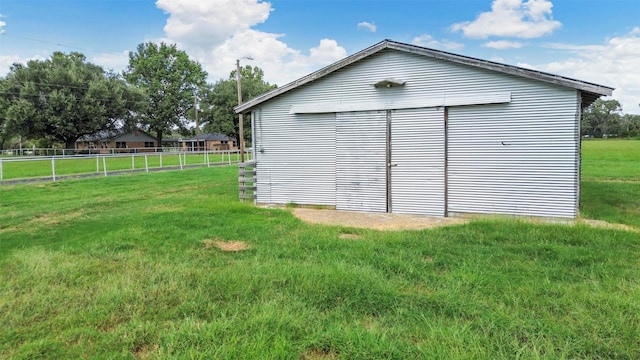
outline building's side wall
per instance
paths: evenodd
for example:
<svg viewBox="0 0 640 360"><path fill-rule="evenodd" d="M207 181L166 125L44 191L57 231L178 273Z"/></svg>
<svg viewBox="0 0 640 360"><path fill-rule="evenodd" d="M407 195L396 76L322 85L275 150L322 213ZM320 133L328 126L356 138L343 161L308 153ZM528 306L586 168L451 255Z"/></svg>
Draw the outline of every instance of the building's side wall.
<svg viewBox="0 0 640 360"><path fill-rule="evenodd" d="M483 212L548 216L574 216L578 196L575 185L578 170L575 162L579 141L575 135L577 103L575 90L510 75L397 51L385 50L264 103L257 108L254 132L258 173L258 202L335 205L335 114L290 114L291 106L326 104L328 113L332 104L344 105L363 103L384 103L387 109L399 108L399 104L418 103L424 99L453 98L475 97L501 92L512 92L511 103L479 106L450 107L447 146L449 153L448 174L448 212ZM406 81L405 87L375 88L371 85L388 77ZM475 173L478 181L464 174ZM531 146L524 146L525 140L533 142ZM490 187L481 183L492 180ZM501 149L490 148L499 144ZM544 201L535 200L544 196ZM524 206L529 201L533 206Z"/></svg>

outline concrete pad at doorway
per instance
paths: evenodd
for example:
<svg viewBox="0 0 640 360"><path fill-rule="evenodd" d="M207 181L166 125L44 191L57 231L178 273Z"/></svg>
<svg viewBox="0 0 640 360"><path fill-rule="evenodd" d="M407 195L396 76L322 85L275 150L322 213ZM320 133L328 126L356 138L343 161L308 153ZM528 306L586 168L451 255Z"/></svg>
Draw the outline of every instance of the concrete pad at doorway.
<svg viewBox="0 0 640 360"><path fill-rule="evenodd" d="M306 222L320 224L379 230L416 230L427 229L444 226L458 225L468 223L469 219L460 218L440 217L404 214L388 213L374 213L350 211L300 208L295 208L291 210L295 216Z"/></svg>

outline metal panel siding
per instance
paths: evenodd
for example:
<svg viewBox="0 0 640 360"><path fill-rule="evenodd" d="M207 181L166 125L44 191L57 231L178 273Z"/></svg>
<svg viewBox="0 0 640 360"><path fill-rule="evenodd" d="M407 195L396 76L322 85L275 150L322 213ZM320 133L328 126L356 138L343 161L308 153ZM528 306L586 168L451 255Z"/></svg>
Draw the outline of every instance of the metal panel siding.
<svg viewBox="0 0 640 360"><path fill-rule="evenodd" d="M575 90L545 85L545 89L522 89L511 104L449 108L448 125L448 211L454 213L490 213L552 217L575 217L578 197L576 184L577 174L576 158L579 146L575 136L576 114L579 109Z"/></svg>
<svg viewBox="0 0 640 360"><path fill-rule="evenodd" d="M281 203L313 204L335 206L335 114L318 114L290 115L278 108L264 107L255 121L254 133L257 167L257 203Z"/></svg>
<svg viewBox="0 0 640 360"><path fill-rule="evenodd" d="M336 192L336 208L340 210L351 210L381 212L387 212L387 180L386 171L387 159L386 155L387 125L386 111L375 111L371 112L343 113L336 114L336 132L337 136L336 145L336 179L337 183Z"/></svg>
<svg viewBox="0 0 640 360"><path fill-rule="evenodd" d="M445 212L444 189L445 182L444 173L444 142L445 138L443 109L430 108L426 109L400 110L393 112L391 118L391 162L394 166L391 169L391 211L395 213L407 213L440 216L444 216Z"/></svg>

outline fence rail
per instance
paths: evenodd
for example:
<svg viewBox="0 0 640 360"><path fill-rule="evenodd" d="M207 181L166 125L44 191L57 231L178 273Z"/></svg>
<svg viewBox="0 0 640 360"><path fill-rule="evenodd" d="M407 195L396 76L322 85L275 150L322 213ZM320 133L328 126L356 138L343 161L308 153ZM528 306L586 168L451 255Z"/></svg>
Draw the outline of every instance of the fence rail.
<svg viewBox="0 0 640 360"><path fill-rule="evenodd" d="M197 151L186 151L163 148L161 152L146 152L114 153L37 156L18 156L0 157L0 185L4 182L34 179L50 179L54 181L67 176L106 176L117 172L146 171L172 168L177 169L182 169L186 167L219 165L237 163L240 158L239 150ZM251 152L247 152L244 156L252 158Z"/></svg>
<svg viewBox="0 0 640 360"><path fill-rule="evenodd" d="M152 147L130 148L104 148L82 149L70 149L40 148L32 147L30 148L21 148L6 150L0 150L0 157L31 157L54 156L59 156L63 157L79 155L96 155L132 153L178 152L189 151L189 152L198 151L207 151L206 149L197 147L193 148L173 147ZM235 150L218 150L226 152Z"/></svg>

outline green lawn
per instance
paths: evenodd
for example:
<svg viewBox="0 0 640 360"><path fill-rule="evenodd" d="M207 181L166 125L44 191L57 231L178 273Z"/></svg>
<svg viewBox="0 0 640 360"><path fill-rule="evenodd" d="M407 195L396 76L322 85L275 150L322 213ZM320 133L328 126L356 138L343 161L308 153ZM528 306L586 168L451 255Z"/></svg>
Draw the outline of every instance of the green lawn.
<svg viewBox="0 0 640 360"><path fill-rule="evenodd" d="M640 237L638 233L574 226L533 224L516 221L475 221L467 225L420 231L387 232L305 224L285 210L259 208L237 201L237 166L223 167L0 187L0 358L138 358L321 359L584 358L640 359ZM583 185L583 204L610 221L623 222L634 212L628 194L640 198L639 188L633 184L605 182L623 192L617 200L631 207L610 211L592 203L598 190ZM251 248L238 252L224 252L215 247L217 241L242 241Z"/></svg>
<svg viewBox="0 0 640 360"><path fill-rule="evenodd" d="M586 218L592 218L631 225L640 228L640 140L589 140L582 142L582 171L581 194L581 215Z"/></svg>
<svg viewBox="0 0 640 360"><path fill-rule="evenodd" d="M619 140L587 140L582 142L582 180L632 180L640 183L640 140Z"/></svg>

